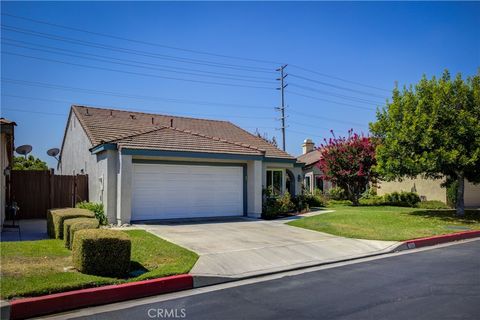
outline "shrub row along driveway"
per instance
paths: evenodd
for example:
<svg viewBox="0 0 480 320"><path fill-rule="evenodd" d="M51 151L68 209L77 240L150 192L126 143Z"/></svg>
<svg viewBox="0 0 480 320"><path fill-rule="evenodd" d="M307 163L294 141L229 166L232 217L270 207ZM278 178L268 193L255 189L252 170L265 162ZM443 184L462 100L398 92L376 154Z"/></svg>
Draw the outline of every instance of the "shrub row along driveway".
<svg viewBox="0 0 480 320"><path fill-rule="evenodd" d="M460 218L455 216L455 210L426 210L411 208L394 207L384 206L367 206L363 207L339 206L334 208L335 212L327 214L310 217L296 221L290 222L291 225L308 229L346 237L365 239L400 241L423 237L445 234L468 230L480 230L480 210L467 210L465 217Z"/></svg>
<svg viewBox="0 0 480 320"><path fill-rule="evenodd" d="M165 239L189 249L199 254L200 258L191 271L194 276L232 277L237 278L311 265L389 251L396 246L398 242L349 239L323 233L285 225L285 221L265 221L250 219L239 218L233 219L204 222L194 222L136 225Z"/></svg>
<svg viewBox="0 0 480 320"><path fill-rule="evenodd" d="M1 297L4 299L22 296L32 296L94 286L163 277L170 275L188 273L197 259L197 255L192 252L154 236L142 230L126 231L132 241L132 253L131 270L139 272L126 279L120 279L88 275L73 270L63 269L72 266L71 251L64 247L64 241L58 239L17 242L1 242Z"/></svg>

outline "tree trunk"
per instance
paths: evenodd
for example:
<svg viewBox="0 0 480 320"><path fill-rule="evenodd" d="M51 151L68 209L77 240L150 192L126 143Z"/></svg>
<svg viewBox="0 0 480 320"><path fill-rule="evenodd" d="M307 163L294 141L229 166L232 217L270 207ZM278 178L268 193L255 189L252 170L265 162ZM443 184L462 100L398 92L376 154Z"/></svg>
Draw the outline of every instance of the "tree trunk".
<svg viewBox="0 0 480 320"><path fill-rule="evenodd" d="M457 191L456 208L456 215L459 216L464 216L465 212L464 203L464 176L463 172L461 172L457 174L458 187Z"/></svg>

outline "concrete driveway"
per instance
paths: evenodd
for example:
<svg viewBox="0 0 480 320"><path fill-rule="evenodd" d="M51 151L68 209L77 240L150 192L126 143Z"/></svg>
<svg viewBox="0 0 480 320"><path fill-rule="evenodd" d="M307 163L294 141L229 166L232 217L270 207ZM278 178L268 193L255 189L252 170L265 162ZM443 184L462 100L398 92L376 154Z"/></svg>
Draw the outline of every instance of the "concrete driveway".
<svg viewBox="0 0 480 320"><path fill-rule="evenodd" d="M343 238L323 233L286 225L286 221L270 221L242 218L196 222L177 222L157 224L144 224L136 225L160 237L196 252L200 257L191 272L194 276L240 278L314 265L392 251L400 243L388 241L378 241Z"/></svg>

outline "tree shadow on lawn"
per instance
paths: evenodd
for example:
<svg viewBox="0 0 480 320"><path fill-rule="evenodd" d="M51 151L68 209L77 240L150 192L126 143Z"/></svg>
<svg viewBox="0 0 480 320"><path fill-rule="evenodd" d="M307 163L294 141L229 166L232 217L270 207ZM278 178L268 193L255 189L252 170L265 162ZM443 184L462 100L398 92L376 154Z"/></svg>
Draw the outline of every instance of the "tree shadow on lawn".
<svg viewBox="0 0 480 320"><path fill-rule="evenodd" d="M474 209L469 210L465 210L465 216L461 217L456 216L455 210L452 210L422 210L410 212L409 211L408 215L417 216L425 218L434 218L439 219L443 221L451 223L470 224L476 224L480 223L480 210Z"/></svg>
<svg viewBox="0 0 480 320"><path fill-rule="evenodd" d="M131 262L130 260L130 266L129 271L125 278L127 279L134 278L135 278L149 272L149 270L144 267L141 263L132 260Z"/></svg>

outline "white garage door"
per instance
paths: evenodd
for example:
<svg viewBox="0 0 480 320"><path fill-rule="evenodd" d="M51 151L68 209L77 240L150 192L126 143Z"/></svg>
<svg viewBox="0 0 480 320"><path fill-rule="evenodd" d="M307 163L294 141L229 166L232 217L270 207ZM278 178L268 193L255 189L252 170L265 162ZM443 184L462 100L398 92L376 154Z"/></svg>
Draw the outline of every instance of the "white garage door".
<svg viewBox="0 0 480 320"><path fill-rule="evenodd" d="M168 219L229 216L243 216L243 168L238 166L181 165L177 164L146 164L134 163L134 167L132 191L132 220Z"/></svg>

